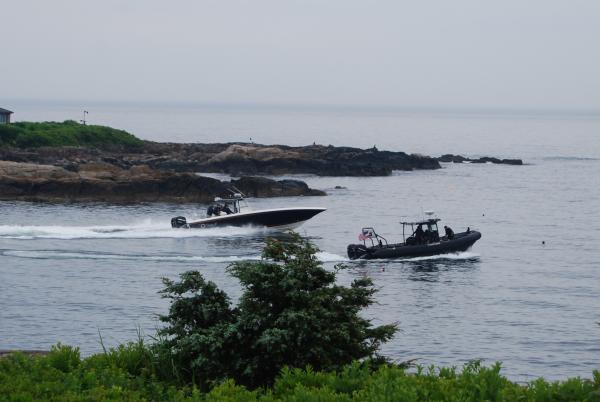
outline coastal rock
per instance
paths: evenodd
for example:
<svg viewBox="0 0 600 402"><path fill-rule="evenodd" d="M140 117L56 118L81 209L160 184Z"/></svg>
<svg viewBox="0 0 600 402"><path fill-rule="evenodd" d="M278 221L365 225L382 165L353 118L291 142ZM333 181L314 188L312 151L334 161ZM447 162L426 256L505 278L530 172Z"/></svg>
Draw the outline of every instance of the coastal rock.
<svg viewBox="0 0 600 402"><path fill-rule="evenodd" d="M137 165L147 165L154 169L175 172L192 172L225 173L235 176L258 175L310 174L324 176L387 176L394 170L437 169L441 167L436 159L420 155L409 155L403 152L379 151L375 148L365 149L316 145L297 147L240 143L208 144L183 144L144 142L143 146L138 148L133 152L125 152L73 147L43 147L32 149L0 147L0 159L21 162L31 162L59 166L72 170L78 165L92 163L108 163L125 170Z"/></svg>
<svg viewBox="0 0 600 402"><path fill-rule="evenodd" d="M227 197L233 190L231 182L225 182L191 173L173 173L156 171L145 165L134 166L129 169L123 169L107 163L88 163L77 166L77 171L68 170L62 167L9 161L0 161L0 200L44 201L53 202L108 202L123 203L146 202L210 203L216 196ZM263 197L308 195L326 195L321 191L310 189L304 182L287 180L279 181L261 178L242 178L235 182L237 188L249 190L252 196Z"/></svg>
<svg viewBox="0 0 600 402"><path fill-rule="evenodd" d="M493 157L482 157L475 159L467 158L460 155L446 154L436 158L440 162L466 163L464 162L473 163L491 163L496 164L519 165L523 165L523 161L520 159L501 159Z"/></svg>
<svg viewBox="0 0 600 402"><path fill-rule="evenodd" d="M306 195L313 196L322 196L327 194L320 190L310 189L305 182L297 180L283 180L277 181L262 177L243 177L238 180L232 180L231 184L241 191L247 196L252 197L266 197L289 196L302 196Z"/></svg>
<svg viewBox="0 0 600 402"><path fill-rule="evenodd" d="M472 163L493 163L515 165L523 165L521 159L502 159L490 157L471 159L459 155L447 154L437 158L401 152L381 151L374 147L366 149L317 145L294 147L279 145L267 145L239 143L189 144L144 142L142 146L126 152L121 149L113 150L77 147L42 147L30 149L7 147L0 147L0 160L60 166L69 171L78 172L82 165L111 165L127 171L135 166L145 165L155 170L181 173L190 172L223 173L235 176L253 176L299 174L312 174L322 176L388 176L395 170L405 171L427 169L440 169L439 162Z"/></svg>
<svg viewBox="0 0 600 402"><path fill-rule="evenodd" d="M379 151L375 148L363 150L358 148L315 145L302 147L291 147L279 145L269 146L250 144L222 144L228 146L212 157L203 161L198 161L197 171L228 173L232 175L250 174L255 175L312 174L323 176L383 176L390 175L393 170L436 169L441 167L435 159L419 155L409 155L403 152Z"/></svg>

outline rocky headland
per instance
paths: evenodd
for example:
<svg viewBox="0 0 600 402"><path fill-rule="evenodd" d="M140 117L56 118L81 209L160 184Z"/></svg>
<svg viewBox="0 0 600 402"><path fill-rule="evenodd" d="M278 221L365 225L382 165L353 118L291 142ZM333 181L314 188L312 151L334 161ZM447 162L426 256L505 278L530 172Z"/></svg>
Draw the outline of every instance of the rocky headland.
<svg viewBox="0 0 600 402"><path fill-rule="evenodd" d="M0 199L59 202L209 202L216 196L226 196L237 190L254 197L326 195L323 191L312 189L300 180L274 180L258 176L297 174L312 174L320 176L386 176L397 170L439 169L442 162L498 163L516 165L522 164L521 160L490 158L469 159L458 155L444 155L438 158L401 152L381 151L374 147L367 149L327 146L315 144L307 146L264 145L251 143L161 143L144 141L124 131L102 126L85 126L72 121L60 123L17 123L0 127ZM197 172L226 174L240 179L223 181L201 175Z"/></svg>
<svg viewBox="0 0 600 402"><path fill-rule="evenodd" d="M173 173L156 170L146 165L137 165L124 169L112 164L100 162L82 164L68 170L61 166L7 161L0 161L0 200L13 200L55 202L99 202L122 203L147 202L208 203L218 196L225 197L239 190L250 196L257 197L326 195L323 191L311 189L304 182L296 180L275 180L259 177L243 177L237 180L223 181L190 173Z"/></svg>
<svg viewBox="0 0 600 402"><path fill-rule="evenodd" d="M240 143L190 144L145 142L140 147L119 147L101 149L88 147L50 147L28 148L0 147L0 160L46 164L63 167L68 170L82 164L103 162L115 165L125 169L138 165L146 165L159 171L223 173L234 176L257 175L312 174L323 176L387 176L394 170L437 169L441 167L436 158L402 152L380 151L375 148L365 149L316 145L297 147Z"/></svg>

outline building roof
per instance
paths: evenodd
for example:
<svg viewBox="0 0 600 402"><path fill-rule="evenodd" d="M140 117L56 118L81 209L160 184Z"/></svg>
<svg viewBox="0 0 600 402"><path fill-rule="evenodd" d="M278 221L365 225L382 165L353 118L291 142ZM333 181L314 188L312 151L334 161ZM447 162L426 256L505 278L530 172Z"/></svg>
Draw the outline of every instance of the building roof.
<svg viewBox="0 0 600 402"><path fill-rule="evenodd" d="M13 112L9 110L1 108L0 109L0 114L12 114Z"/></svg>

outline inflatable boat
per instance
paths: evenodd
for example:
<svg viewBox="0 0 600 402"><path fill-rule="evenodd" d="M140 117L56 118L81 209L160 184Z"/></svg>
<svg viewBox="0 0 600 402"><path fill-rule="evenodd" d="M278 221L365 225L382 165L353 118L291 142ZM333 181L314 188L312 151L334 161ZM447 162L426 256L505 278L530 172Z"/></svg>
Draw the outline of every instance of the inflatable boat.
<svg viewBox="0 0 600 402"><path fill-rule="evenodd" d="M440 236L437 223L441 220L436 218L431 218L414 222L400 222L403 226L403 242L390 244L383 236L376 233L373 227L362 228L359 238L363 244L351 244L347 246L348 257L353 260L358 259L383 259L406 258L452 253L465 251L481 238L481 233L467 228L465 232L455 233L446 226L445 236ZM408 228L411 234L406 238L405 234Z"/></svg>

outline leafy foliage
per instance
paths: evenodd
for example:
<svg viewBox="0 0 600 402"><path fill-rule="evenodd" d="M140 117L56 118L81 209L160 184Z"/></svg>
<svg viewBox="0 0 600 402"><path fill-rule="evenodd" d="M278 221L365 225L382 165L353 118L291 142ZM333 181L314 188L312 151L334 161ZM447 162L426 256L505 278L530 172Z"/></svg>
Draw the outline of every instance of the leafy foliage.
<svg viewBox="0 0 600 402"><path fill-rule="evenodd" d="M180 283L165 279L164 296L172 299L169 314L161 318L168 325L160 332L164 338L157 348L159 355L172 359L175 377L205 387L229 377L251 388L271 384L283 367L312 367L317 370L336 370L355 360L375 357L380 344L390 339L396 331L396 325L374 326L359 314L361 310L373 303L374 288L370 279L357 279L348 287L336 285L336 273L325 270L316 256L317 248L293 232L289 241L268 240L263 253L264 259L259 262L241 262L232 264L228 269L229 273L240 280L243 292L238 305L233 308L227 295L218 289L214 283L205 281L200 272L192 271L182 274Z"/></svg>
<svg viewBox="0 0 600 402"><path fill-rule="evenodd" d="M132 343L106 353L92 356L84 360L80 360L79 349L57 344L47 356L33 358L20 353L15 353L5 358L0 358L0 401L35 401L46 400L65 401L94 400L101 401L144 400L165 400L176 401L187 400L192 391L183 387L179 389L159 381L151 374L153 366L148 366L145 370L129 371L128 364L133 363L131 350L143 348L149 355L149 350L143 345ZM148 363L137 353L133 367Z"/></svg>
<svg viewBox="0 0 600 402"><path fill-rule="evenodd" d="M70 119L61 123L57 122L18 122L7 125L0 125L0 146L4 145L27 148L46 146L74 146L97 147L103 148L112 146L133 147L140 147L144 142L126 131L98 125L82 125Z"/></svg>
<svg viewBox="0 0 600 402"><path fill-rule="evenodd" d="M383 365L375 370L367 364L355 362L336 372L315 371L311 369L283 369L272 387L251 391L231 380L224 381L203 394L198 388L182 386L176 387L161 380L152 374L154 364L144 356L152 354L143 343L136 342L81 360L77 348L59 345L46 357L30 357L18 352L0 360L0 401L79 401L83 400L122 401L160 400L165 401L260 401L264 402L285 401L470 401L600 401L600 372L594 370L593 379L572 378L561 382L548 382L541 378L524 385L513 383L500 374L500 364L485 368L477 362L467 364L461 371L454 368L418 368L415 374L393 365Z"/></svg>

